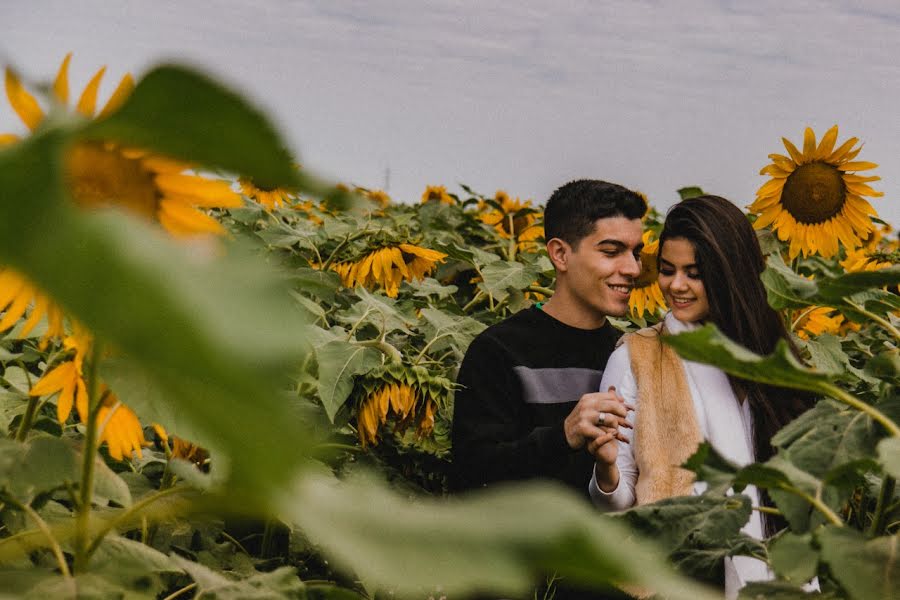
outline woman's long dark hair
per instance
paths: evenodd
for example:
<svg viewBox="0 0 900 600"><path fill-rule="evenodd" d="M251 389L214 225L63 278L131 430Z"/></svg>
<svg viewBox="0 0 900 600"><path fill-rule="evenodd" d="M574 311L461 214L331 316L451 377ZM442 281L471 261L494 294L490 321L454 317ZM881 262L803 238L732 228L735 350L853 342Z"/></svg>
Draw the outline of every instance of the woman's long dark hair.
<svg viewBox="0 0 900 600"><path fill-rule="evenodd" d="M765 268L765 260L755 233L747 218L737 206L718 196L706 195L684 200L668 211L660 237L659 256L666 241L675 238L684 238L692 244L697 265L709 303L709 321L715 324L727 337L758 354L765 355L772 353L779 338L786 340L797 358L799 354L778 313L768 305L766 292L760 276ZM737 398L748 398L754 425L754 449L756 462L765 462L775 453L771 440L777 431L813 405L813 396L803 392L749 381L728 376ZM764 514L767 534L771 535L782 524ZM760 498L765 504L770 505L767 495L763 493Z"/></svg>

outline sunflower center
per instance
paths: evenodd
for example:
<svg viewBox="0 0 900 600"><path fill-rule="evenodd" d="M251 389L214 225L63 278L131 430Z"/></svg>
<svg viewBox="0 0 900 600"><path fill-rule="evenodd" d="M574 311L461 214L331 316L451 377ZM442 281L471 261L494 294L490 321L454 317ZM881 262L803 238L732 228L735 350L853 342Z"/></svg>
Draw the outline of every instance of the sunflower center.
<svg viewBox="0 0 900 600"><path fill-rule="evenodd" d="M84 208L106 207L110 206L121 207L149 219L155 219L157 212L159 195L152 175L143 168L139 159L128 158L118 149L95 142L76 143L68 152L65 158L65 183L68 190L78 205Z"/></svg>
<svg viewBox="0 0 900 600"><path fill-rule="evenodd" d="M798 222L806 224L815 224L824 222L839 214L846 200L847 191L842 174L834 165L818 161L800 166L787 177L782 193L782 205Z"/></svg>
<svg viewBox="0 0 900 600"><path fill-rule="evenodd" d="M658 278L658 272L655 255L641 254L641 273L634 281L633 285L634 289L639 289L647 287L656 282Z"/></svg>

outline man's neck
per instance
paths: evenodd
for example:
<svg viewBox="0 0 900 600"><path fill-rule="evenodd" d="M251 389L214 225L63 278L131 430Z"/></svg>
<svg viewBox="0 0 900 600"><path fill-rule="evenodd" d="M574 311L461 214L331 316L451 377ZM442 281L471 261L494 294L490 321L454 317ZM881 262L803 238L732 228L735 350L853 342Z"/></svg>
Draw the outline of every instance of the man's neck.
<svg viewBox="0 0 900 600"><path fill-rule="evenodd" d="M585 310L583 306L578 305L562 295L562 296L557 293L544 303L541 308L546 314L568 326L580 329L588 330L597 329L603 326L607 321L606 316L592 311Z"/></svg>

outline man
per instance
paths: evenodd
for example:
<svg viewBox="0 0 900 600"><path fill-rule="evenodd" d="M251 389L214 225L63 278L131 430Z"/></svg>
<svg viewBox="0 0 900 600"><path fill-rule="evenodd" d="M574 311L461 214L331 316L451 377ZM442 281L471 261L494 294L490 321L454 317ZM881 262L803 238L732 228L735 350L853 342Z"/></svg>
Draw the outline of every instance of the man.
<svg viewBox="0 0 900 600"><path fill-rule="evenodd" d="M619 336L606 317L625 315L634 279L640 274L641 219L647 208L643 197L618 185L592 179L569 182L554 192L545 207L544 222L547 251L556 271L555 295L542 306L529 308L483 331L469 347L459 373L452 433L452 448L455 476L454 487L458 490L477 488L501 481L543 478L560 481L587 499L593 464L592 452L605 442L621 436L617 428L624 425L628 407L611 391L598 392L603 370Z"/></svg>

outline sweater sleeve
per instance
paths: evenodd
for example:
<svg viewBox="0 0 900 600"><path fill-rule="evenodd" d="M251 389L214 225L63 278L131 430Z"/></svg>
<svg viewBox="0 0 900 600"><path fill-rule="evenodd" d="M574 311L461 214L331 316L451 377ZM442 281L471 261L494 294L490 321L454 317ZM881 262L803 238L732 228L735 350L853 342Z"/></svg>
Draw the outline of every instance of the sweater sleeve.
<svg viewBox="0 0 900 600"><path fill-rule="evenodd" d="M560 471L573 452L567 444L562 421L558 424L527 429L527 416L520 384L507 355L496 341L486 336L480 336L471 344L464 358L457 380L460 387L455 393L452 439L452 455L454 466L454 487L459 490L481 487L491 482L539 477L551 477Z"/></svg>
<svg viewBox="0 0 900 600"><path fill-rule="evenodd" d="M594 471L589 486L589 493L596 506L612 510L624 510L634 505L636 499L634 491L638 476L638 471L633 452L633 429L620 428L620 432L627 438L629 443L618 442L618 455L616 463L619 471L619 482L617 488L609 493L599 489ZM634 427L637 408L637 389L635 379L630 366L630 360L627 345L623 343L611 356L603 375L600 390L604 391L615 385L617 393L623 397L625 402L634 406L636 410L629 413L628 420Z"/></svg>

